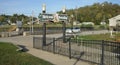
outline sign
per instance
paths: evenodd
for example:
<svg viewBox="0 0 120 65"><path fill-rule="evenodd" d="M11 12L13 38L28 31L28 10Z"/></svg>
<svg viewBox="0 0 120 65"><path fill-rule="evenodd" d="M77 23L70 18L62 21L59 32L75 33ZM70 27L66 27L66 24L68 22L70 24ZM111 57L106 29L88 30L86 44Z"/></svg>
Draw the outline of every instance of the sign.
<svg viewBox="0 0 120 65"><path fill-rule="evenodd" d="M41 14L37 17L41 20L40 21L44 22L45 21L51 21L56 22L63 21L67 21L68 20L68 16L65 14Z"/></svg>
<svg viewBox="0 0 120 65"><path fill-rule="evenodd" d="M59 21L67 21L68 20L68 16L65 14L60 14L58 15Z"/></svg>

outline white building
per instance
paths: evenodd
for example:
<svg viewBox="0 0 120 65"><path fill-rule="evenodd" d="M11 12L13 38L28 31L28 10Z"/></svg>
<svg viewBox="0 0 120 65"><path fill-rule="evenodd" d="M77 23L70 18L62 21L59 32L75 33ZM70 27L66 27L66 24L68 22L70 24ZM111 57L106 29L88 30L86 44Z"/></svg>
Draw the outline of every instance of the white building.
<svg viewBox="0 0 120 65"><path fill-rule="evenodd" d="M120 15L118 15L109 19L109 24L110 28L115 29L116 31L116 27L119 26L120 26Z"/></svg>

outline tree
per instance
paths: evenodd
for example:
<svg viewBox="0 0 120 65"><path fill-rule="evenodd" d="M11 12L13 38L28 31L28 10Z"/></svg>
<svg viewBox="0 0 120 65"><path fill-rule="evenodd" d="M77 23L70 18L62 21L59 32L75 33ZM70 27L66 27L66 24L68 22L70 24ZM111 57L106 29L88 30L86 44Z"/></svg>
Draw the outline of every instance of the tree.
<svg viewBox="0 0 120 65"><path fill-rule="evenodd" d="M11 24L12 23L16 23L17 20L16 17L10 17Z"/></svg>
<svg viewBox="0 0 120 65"><path fill-rule="evenodd" d="M120 5L116 4L113 4L108 2L104 2L104 3L96 3L92 5L88 6L80 7L77 9L77 18L78 16L77 20L81 22L85 22L89 21L90 22L95 22L93 23L98 24L104 19L106 20L104 21L108 23L108 19L112 17L116 16L120 14ZM75 14L75 9L68 9L70 10L66 10L66 12L68 15L69 16L73 14L74 16ZM102 5L104 4L104 8Z"/></svg>
<svg viewBox="0 0 120 65"><path fill-rule="evenodd" d="M0 16L0 22L5 22L6 21L5 18L6 17Z"/></svg>

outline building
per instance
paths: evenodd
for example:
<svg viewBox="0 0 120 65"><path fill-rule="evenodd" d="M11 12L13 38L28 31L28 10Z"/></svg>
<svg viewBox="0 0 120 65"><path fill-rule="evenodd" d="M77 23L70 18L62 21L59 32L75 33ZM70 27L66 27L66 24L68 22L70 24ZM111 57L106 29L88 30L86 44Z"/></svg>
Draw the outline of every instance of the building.
<svg viewBox="0 0 120 65"><path fill-rule="evenodd" d="M109 26L111 30L120 30L120 15L118 15L109 19Z"/></svg>

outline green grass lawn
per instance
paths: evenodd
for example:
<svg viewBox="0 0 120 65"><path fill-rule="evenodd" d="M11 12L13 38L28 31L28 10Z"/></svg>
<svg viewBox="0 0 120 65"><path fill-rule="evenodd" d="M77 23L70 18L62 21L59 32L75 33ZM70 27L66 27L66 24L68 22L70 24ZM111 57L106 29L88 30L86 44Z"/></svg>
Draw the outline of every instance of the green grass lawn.
<svg viewBox="0 0 120 65"><path fill-rule="evenodd" d="M12 44L8 43L0 42L0 65L54 65L52 63L48 62L33 56L25 52L16 51L17 47Z"/></svg>
<svg viewBox="0 0 120 65"><path fill-rule="evenodd" d="M90 35L78 36L78 39L89 40L103 40L112 41L116 41L119 37L120 39L120 33L116 33L118 34L114 33L112 38L110 35L110 33L105 33L107 34L98 34Z"/></svg>

